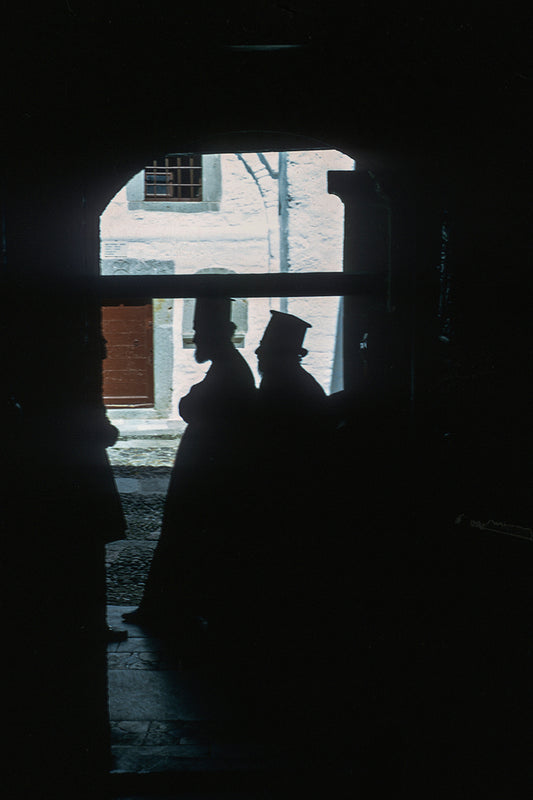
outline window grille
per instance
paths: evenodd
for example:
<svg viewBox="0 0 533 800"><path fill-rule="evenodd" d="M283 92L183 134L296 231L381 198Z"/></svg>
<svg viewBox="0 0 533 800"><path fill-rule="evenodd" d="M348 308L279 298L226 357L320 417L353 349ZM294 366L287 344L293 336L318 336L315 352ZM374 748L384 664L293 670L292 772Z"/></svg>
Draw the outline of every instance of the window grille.
<svg viewBox="0 0 533 800"><path fill-rule="evenodd" d="M166 156L162 159L154 160L150 166L146 166L144 172L145 200L152 201L168 201L191 202L202 200L202 156L198 154L180 154Z"/></svg>

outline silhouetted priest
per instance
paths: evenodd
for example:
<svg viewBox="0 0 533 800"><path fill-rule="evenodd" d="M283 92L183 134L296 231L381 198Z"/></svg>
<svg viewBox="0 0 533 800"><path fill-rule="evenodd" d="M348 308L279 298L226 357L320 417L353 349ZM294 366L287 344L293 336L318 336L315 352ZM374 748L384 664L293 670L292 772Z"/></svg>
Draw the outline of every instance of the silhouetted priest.
<svg viewBox="0 0 533 800"><path fill-rule="evenodd" d="M142 600L138 610L123 616L126 621L157 628L162 632L177 632L192 619L209 616L218 603L223 586L227 584L236 531L235 506L235 470L243 468L243 459L248 443L245 431L257 392L252 371L231 341L235 326L231 319L231 301L227 298L206 298L196 300L194 320L195 357L198 363L212 362L203 380L192 387L179 403L179 413L188 424L180 443L172 471L164 509L161 535L154 554Z"/></svg>

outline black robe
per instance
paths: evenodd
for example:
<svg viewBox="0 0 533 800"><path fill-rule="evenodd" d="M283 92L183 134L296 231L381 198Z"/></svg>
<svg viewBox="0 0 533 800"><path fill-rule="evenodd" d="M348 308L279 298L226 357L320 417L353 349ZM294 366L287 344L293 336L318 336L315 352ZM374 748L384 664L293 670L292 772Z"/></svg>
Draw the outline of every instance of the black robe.
<svg viewBox="0 0 533 800"><path fill-rule="evenodd" d="M247 435L256 394L253 375L246 362L231 345L223 354L214 360L204 379L193 387L179 403L180 414L187 423L173 466L164 510L161 535L154 554L140 609L145 620L166 630L171 630L189 616L209 616L213 608L219 603L230 581L230 574L234 566L236 549L246 521L243 516L246 499L241 492L247 477L248 439Z"/></svg>
<svg viewBox="0 0 533 800"><path fill-rule="evenodd" d="M306 602L317 564L321 560L320 549L325 523L323 518L327 492L327 457L330 429L327 396L316 380L297 363L273 374L264 374L258 393L258 479L260 487L257 505L257 537L264 549L264 561L262 594L264 603L268 604L267 618L275 622L274 611L282 616L291 616L301 602Z"/></svg>

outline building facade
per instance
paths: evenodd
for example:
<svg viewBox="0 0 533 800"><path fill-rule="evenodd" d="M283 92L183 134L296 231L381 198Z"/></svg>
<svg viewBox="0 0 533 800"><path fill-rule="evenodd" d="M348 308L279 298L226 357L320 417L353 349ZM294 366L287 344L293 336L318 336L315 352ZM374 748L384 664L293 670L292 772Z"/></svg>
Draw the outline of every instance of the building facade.
<svg viewBox="0 0 533 800"><path fill-rule="evenodd" d="M328 170L354 170L355 160L336 150L282 152L167 155L142 169L116 194L101 216L101 274L106 275L265 273L342 271L343 261L344 207L339 198L327 192ZM195 363L192 336L194 299L162 299L103 308L104 335L108 343L108 357L104 364L104 397L109 408L140 409L148 416L176 419L178 400L205 374L206 366ZM234 298L233 319L237 327L234 340L258 379L255 352L273 309L296 314L312 324L304 342L309 352L304 364L328 393L342 388L339 339L341 306L338 297Z"/></svg>

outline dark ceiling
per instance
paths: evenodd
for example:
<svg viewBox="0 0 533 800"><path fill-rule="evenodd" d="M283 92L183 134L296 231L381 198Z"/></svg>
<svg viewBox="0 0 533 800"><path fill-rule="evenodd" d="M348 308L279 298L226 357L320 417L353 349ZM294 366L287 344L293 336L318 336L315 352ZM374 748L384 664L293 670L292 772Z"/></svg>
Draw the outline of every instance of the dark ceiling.
<svg viewBox="0 0 533 800"><path fill-rule="evenodd" d="M214 132L249 129L282 130L339 143L346 134L365 148L389 146L414 150L463 139L472 132L509 135L524 123L533 72L530 61L527 17L506 16L489 4L483 12L432 5L422 11L375 3L304 2L300 0L217 3L85 3L69 0L30 7L11 7L3 13L2 39L4 132L12 149L46 146L63 151L75 137L78 151L88 138L91 147L119 136L125 147L141 140L156 149L162 131L172 127L184 141ZM297 45L289 48L264 49L274 45Z"/></svg>

